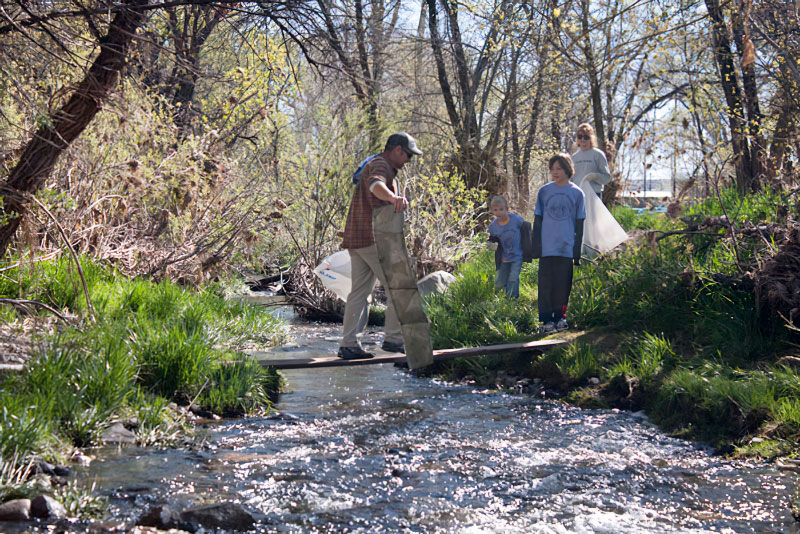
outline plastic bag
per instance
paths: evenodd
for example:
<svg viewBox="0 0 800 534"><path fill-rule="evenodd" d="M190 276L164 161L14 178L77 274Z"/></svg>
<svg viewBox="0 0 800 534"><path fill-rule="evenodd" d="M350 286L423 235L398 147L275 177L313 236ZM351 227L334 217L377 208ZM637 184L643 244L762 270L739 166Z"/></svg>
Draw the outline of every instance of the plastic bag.
<svg viewBox="0 0 800 534"><path fill-rule="evenodd" d="M584 254L591 256L609 251L628 239L628 235L605 206L591 186L589 178L592 174L588 174L579 185L585 194L585 202L586 220L584 224L583 244L584 248Z"/></svg>
<svg viewBox="0 0 800 534"><path fill-rule="evenodd" d="M346 249L335 253L323 259L322 261L313 271L325 287L333 292L345 302L351 290L351 265L349 252Z"/></svg>

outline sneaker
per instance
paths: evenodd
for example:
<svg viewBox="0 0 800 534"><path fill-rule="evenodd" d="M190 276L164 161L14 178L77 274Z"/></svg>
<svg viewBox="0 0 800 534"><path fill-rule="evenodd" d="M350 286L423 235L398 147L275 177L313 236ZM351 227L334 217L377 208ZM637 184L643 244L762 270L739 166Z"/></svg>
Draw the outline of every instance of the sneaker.
<svg viewBox="0 0 800 534"><path fill-rule="evenodd" d="M544 333L552 333L556 332L556 328L554 323L551 321L546 323L541 327L541 331Z"/></svg>
<svg viewBox="0 0 800 534"><path fill-rule="evenodd" d="M384 341L381 348L387 352L396 353L400 353L405 354L404 343L397 343Z"/></svg>
<svg viewBox="0 0 800 534"><path fill-rule="evenodd" d="M556 331L564 331L568 329L569 327L566 318L561 317L555 326Z"/></svg>
<svg viewBox="0 0 800 534"><path fill-rule="evenodd" d="M371 353L366 351L357 345L353 347L340 347L337 356L342 359L346 360L369 359L375 356Z"/></svg>

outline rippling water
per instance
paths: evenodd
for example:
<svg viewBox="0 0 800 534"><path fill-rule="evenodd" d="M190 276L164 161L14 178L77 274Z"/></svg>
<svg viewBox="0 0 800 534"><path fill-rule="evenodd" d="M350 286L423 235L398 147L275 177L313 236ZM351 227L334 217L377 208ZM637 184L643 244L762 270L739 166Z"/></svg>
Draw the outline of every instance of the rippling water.
<svg viewBox="0 0 800 534"><path fill-rule="evenodd" d="M150 506L167 502L180 506L228 501L238 502L257 516L261 532L445 532L478 533L798 532L786 504L797 487L795 475L778 472L772 466L734 463L711 457L709 449L665 436L639 414L579 409L526 396L489 392L417 378L388 364L335 369L285 371L292 392L283 395L278 410L295 418L249 418L223 423L210 428L206 447L199 451L128 449L106 451L88 469L100 492L109 496L113 518L127 520L142 515ZM283 349L287 357L297 357L299 352L335 351L337 327L298 326L297 345Z"/></svg>

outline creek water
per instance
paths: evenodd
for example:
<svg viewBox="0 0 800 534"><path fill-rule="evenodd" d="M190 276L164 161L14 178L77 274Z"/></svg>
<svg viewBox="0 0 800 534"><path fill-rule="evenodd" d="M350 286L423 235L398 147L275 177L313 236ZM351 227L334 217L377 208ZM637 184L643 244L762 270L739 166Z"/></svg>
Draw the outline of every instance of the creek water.
<svg viewBox="0 0 800 534"><path fill-rule="evenodd" d="M772 465L729 461L713 456L709 448L664 435L641 414L599 410L584 410L528 395L480 391L468 385L454 385L416 377L389 364L358 367L284 371L291 391L283 394L277 407L283 417L256 417L222 422L209 427L205 445L197 450L103 449L84 474L109 501L111 519L133 521L154 505L168 503L176 508L218 502L238 502L257 517L259 532L573 533L658 533L799 532L787 506L797 487L797 474L779 472ZM303 352L334 353L340 326L294 325L296 344L273 351L293 358ZM378 334L370 331L363 341L368 348L378 341Z"/></svg>

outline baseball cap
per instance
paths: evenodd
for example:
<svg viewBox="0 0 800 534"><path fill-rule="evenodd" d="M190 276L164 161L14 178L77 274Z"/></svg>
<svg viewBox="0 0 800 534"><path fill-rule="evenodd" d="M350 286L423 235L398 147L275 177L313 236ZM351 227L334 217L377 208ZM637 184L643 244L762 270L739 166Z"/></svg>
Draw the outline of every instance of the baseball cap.
<svg viewBox="0 0 800 534"><path fill-rule="evenodd" d="M395 146L400 146L406 149L413 154L422 155L423 153L417 146L413 137L405 132L399 132L389 136L386 145L387 150L392 148Z"/></svg>

